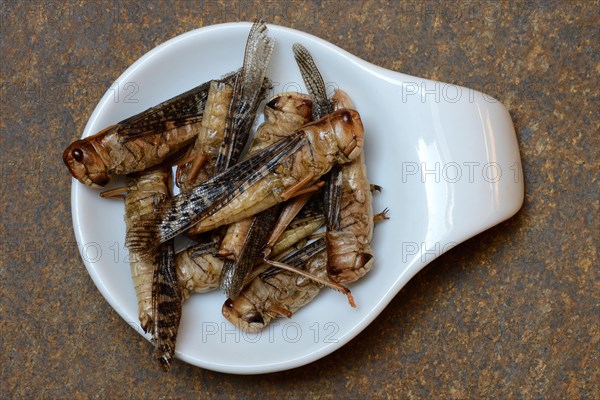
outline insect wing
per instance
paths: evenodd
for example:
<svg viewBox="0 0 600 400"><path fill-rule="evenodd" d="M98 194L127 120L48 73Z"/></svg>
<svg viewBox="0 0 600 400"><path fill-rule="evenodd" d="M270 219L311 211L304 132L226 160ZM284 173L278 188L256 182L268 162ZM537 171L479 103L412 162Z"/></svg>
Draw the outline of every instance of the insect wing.
<svg viewBox="0 0 600 400"><path fill-rule="evenodd" d="M201 121L210 86L210 80L190 90L163 102L147 110L126 119L117 124L118 134L121 141L129 141L145 135L161 133L168 131L172 129ZM231 72L219 81L229 83L234 81L239 72Z"/></svg>
<svg viewBox="0 0 600 400"><path fill-rule="evenodd" d="M157 359L164 370L168 370L170 365L170 361L173 357L175 352L175 344L179 325L181 317L181 309L182 299L175 268L173 241L171 240L160 246L158 251L157 262L158 266L154 273L152 291L153 314L155 319L153 329L153 338Z"/></svg>

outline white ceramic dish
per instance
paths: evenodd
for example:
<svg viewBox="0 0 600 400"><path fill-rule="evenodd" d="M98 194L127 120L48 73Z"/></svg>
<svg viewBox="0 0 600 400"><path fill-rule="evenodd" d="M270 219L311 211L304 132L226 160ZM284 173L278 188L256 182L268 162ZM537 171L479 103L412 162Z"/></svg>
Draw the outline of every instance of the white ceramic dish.
<svg viewBox="0 0 600 400"><path fill-rule="evenodd" d="M385 191L373 197L376 211L389 206L391 219L377 226L373 244L376 256L375 268L364 279L351 286L358 308L351 309L342 295L325 289L314 302L288 320L279 320L260 335L242 334L226 322L219 312L226 296L218 292L195 296L185 304L177 345L177 357L198 367L230 373L255 374L285 370L312 362L338 349L362 331L420 269L449 248L512 216L521 206L524 193L519 151L511 119L503 105L493 99L473 90L405 75L372 65L327 42L305 33L277 26L269 26L269 33L277 42L268 75L274 82L276 91L305 90L291 51L293 42L302 42L312 54L330 88L339 87L348 92L361 115L365 128L365 150L370 180L382 186ZM150 51L125 71L98 104L85 129L84 137L212 78L239 68L250 23L233 23L206 27L183 34ZM141 333L137 317L137 306L124 247L123 203L99 198L97 192L73 180L72 203L74 230L88 271L101 293L124 320Z"/></svg>

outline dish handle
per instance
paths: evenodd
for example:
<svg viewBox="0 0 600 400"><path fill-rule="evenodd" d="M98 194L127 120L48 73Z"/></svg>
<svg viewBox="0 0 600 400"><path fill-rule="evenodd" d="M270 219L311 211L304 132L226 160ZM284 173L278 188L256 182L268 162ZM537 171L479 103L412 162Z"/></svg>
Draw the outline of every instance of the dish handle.
<svg viewBox="0 0 600 400"><path fill-rule="evenodd" d="M517 139L510 115L504 105L490 96L467 88L451 85L453 89L441 89L443 83L403 76L400 85L402 99L396 98L394 109L403 110L396 121L409 145L416 144L416 148L405 151L407 156L399 166L402 176L402 191L410 194L413 206L414 223L422 225L426 219L426 225L421 227L423 245L415 255L420 261L421 267L454 246L511 217L521 208L524 198L524 183L522 166ZM447 96L434 97L428 87L436 87ZM435 254L433 258L424 257L424 253ZM463 95L450 97L451 92ZM407 91L415 96L407 96Z"/></svg>

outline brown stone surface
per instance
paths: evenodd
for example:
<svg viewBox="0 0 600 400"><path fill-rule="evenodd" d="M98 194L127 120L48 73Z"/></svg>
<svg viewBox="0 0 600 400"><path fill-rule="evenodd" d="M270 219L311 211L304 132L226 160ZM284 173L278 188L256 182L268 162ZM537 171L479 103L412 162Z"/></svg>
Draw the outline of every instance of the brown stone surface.
<svg viewBox="0 0 600 400"><path fill-rule="evenodd" d="M599 1L571 2L481 2L336 2L312 3L147 2L137 5L126 2L0 2L1 111L0 126L1 165L0 374L3 398L134 398L155 397L246 398L279 397L502 398L599 398L599 221L599 118L598 79L600 68ZM269 22L312 33L378 65L409 74L472 87L494 96L507 106L515 124L525 172L526 196L524 207L515 217L451 250L416 276L362 334L338 351L314 363L294 370L261 376L235 376L207 371L176 361L170 373L164 373L149 359L151 347L110 308L90 279L77 252L71 222L69 177L61 161L62 148L79 136L97 102L115 78L136 59L160 43L189 30L214 23L252 19L260 15Z"/></svg>

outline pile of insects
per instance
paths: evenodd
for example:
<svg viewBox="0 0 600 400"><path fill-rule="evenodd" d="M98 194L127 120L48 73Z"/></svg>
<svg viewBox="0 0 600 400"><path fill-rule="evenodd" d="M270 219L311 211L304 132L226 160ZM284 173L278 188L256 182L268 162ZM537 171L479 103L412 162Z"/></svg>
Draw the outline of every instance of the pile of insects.
<svg viewBox="0 0 600 400"><path fill-rule="evenodd" d="M289 317L316 297L322 287L329 287L346 295L351 306L356 307L350 291L344 284L356 281L371 269L375 257L370 246L374 223L387 218L386 210L374 216L372 206L372 192L382 189L368 182L363 152L363 124L348 95L339 89L328 99L323 79L309 51L298 42L291 48L309 94L289 92L276 95L264 105L264 120L247 146L258 109L271 85L266 73L274 46L263 22L257 22L250 28L241 69L201 85L68 146L62 157L73 177L92 187L103 187L117 174L127 174L127 186L99 193L104 198L125 198L126 245L130 253L131 274L136 291L141 327L151 334L157 360L167 371L174 353L183 302L192 295L220 288L228 297L222 308L222 315L238 328L248 332L258 332L278 317ZM193 245L176 254L174 248L174 237L185 234ZM178 186L180 193L173 196L172 181Z"/></svg>

